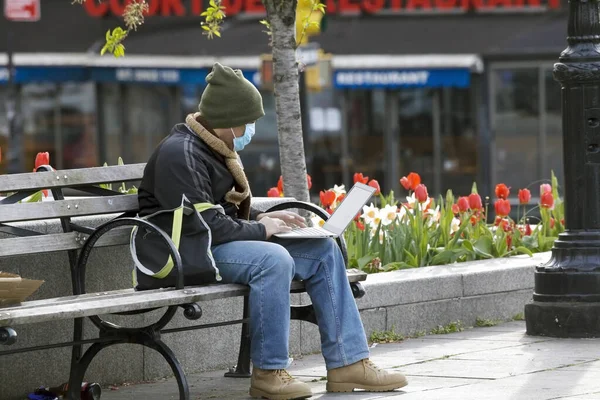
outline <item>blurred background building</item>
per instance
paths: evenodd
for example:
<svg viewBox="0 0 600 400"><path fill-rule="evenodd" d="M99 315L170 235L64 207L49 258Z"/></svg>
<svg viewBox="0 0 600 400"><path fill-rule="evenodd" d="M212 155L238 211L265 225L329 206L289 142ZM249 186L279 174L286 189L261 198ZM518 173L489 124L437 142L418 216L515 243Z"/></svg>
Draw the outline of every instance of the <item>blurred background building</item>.
<svg viewBox="0 0 600 400"><path fill-rule="evenodd" d="M332 56L331 85L307 91L306 106L310 119L304 131L308 170L313 179L313 193L340 183L351 184L355 170L378 180L384 189L399 189L398 179L411 171L419 172L433 195L449 190L467 195L474 180L485 195L500 181L516 189L532 184L532 194L537 195L537 181L549 177L552 168L562 181L562 151L560 87L552 78L552 65L566 45L567 5L565 0L328 0L324 32L310 39ZM274 95L261 85L261 55L270 51L264 27L257 22L265 15L260 0L222 0L228 11L221 39L208 40L201 32L199 14L205 6L204 0L151 0L148 22L126 40L126 58L98 57L106 30L123 24L119 18L126 0L88 0L82 7L67 0L43 0L40 21L29 23L0 20L0 145L5 159L0 165L0 173L7 173L6 153L18 154L21 171L31 171L36 152L49 150L54 168L73 168L115 164L119 155L128 163L145 162L156 144L188 113L195 111L205 84L204 80L215 60L239 69L262 90L266 115L258 124L253 144L241 154L255 195L265 195L280 177ZM22 122L22 140L17 148L9 142L5 105L7 94L7 44L14 50L18 107Z"/></svg>

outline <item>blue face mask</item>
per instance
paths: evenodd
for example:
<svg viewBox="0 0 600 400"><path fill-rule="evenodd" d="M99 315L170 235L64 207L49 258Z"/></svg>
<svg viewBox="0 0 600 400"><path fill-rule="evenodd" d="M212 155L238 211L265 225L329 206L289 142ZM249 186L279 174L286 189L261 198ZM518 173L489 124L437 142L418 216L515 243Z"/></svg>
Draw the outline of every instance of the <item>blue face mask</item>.
<svg viewBox="0 0 600 400"><path fill-rule="evenodd" d="M231 129L234 137L233 141L234 147L234 151L238 152L244 149L251 141L255 133L255 122L250 124L246 124L246 127L244 133L241 137L236 137L233 129Z"/></svg>

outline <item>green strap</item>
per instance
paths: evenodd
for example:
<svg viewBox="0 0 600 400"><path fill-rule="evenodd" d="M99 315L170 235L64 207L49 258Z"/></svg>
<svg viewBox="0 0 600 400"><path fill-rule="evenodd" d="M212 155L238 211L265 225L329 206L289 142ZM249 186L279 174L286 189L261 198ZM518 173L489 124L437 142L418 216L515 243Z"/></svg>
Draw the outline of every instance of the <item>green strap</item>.
<svg viewBox="0 0 600 400"><path fill-rule="evenodd" d="M174 212L172 228L171 237L176 248L179 250L180 241L181 237L182 225L183 211L183 207L178 207ZM171 271L174 265L174 263L171 255L169 255L168 261L162 269L154 274L153 273L153 277L160 279L167 277Z"/></svg>

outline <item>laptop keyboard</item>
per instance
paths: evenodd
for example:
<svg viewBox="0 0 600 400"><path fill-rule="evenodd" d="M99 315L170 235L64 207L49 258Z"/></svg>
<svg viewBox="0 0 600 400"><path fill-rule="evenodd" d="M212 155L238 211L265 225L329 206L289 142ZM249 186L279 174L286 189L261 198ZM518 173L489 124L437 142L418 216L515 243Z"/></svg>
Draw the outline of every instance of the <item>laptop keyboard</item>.
<svg viewBox="0 0 600 400"><path fill-rule="evenodd" d="M307 227L305 228L300 228L294 229L290 232L296 234L320 235L327 234L328 232L322 229L320 229L312 227Z"/></svg>

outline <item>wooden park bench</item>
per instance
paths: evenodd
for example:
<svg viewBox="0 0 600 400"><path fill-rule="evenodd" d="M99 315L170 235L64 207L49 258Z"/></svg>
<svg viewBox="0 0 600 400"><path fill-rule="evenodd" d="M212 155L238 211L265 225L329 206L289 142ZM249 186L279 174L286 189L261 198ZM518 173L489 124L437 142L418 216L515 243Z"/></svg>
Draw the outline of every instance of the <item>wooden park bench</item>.
<svg viewBox="0 0 600 400"><path fill-rule="evenodd" d="M161 339L161 334L242 323L238 364L225 376L238 377L250 377L250 338L248 326L248 286L234 284L214 284L199 286L184 286L181 257L169 236L151 223L137 218L138 203L136 194L124 194L99 185L106 183L137 182L142 179L144 164L54 171L42 166L38 172L0 176L0 192L7 197L0 201L0 231L11 236L0 239L0 258L55 252L68 252L73 293L68 296L23 302L16 305L0 307L0 344L11 345L16 341L18 329L23 325L58 320L74 320L73 341L40 345L0 351L0 356L17 353L62 347L72 347L68 399L73 400L81 398L79 392L86 370L94 358L103 348L122 343L135 343L157 350L168 362L178 383L180 400L189 400L189 391L186 376L174 353ZM125 289L87 293L85 286L86 265L92 248L129 244L131 230L135 225L160 234L169 247L178 275L176 287L145 291ZM242 319L209 324L172 328L166 327L181 307L187 320L197 320L203 315L199 302L238 296L244 296ZM327 220L325 211L312 204L282 199L253 198L253 206L265 212L292 208L310 210ZM155 323L138 328L124 327L100 318L108 314L131 315L149 312L157 309L163 310L161 316ZM63 232L45 234L26 229L19 222L40 221L59 218ZM114 218L95 229L72 222L73 217L115 214ZM292 306L291 318L316 323L316 317L312 305ZM361 271L348 270L348 278L356 298L365 295L360 283L367 278ZM42 189L49 189L54 200L34 203L19 202ZM91 339L84 339L83 330L86 317L97 327L97 336ZM291 292L296 293L305 291L303 283L294 281ZM339 238L338 242L346 258L344 239ZM83 353L83 346L89 344L89 348ZM23 276L32 280L37 277Z"/></svg>

